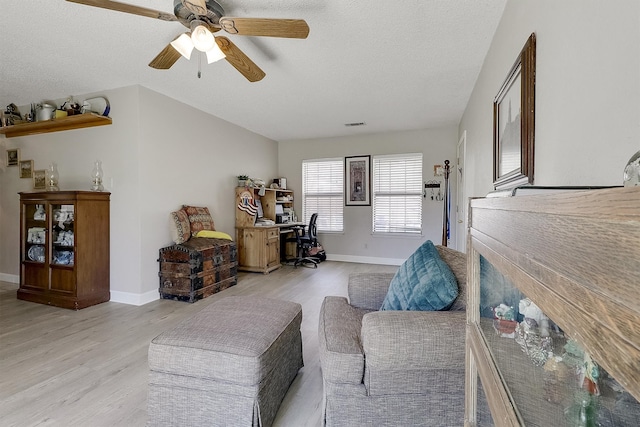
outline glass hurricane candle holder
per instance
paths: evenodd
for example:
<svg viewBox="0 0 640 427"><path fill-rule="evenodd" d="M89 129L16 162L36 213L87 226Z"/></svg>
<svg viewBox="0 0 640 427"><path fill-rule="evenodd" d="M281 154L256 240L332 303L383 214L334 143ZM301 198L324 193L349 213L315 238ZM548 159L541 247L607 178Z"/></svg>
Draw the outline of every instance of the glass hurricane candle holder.
<svg viewBox="0 0 640 427"><path fill-rule="evenodd" d="M92 188L91 186L92 191L105 191L102 183L103 177L103 172L101 162L99 159L94 162L94 167L92 173Z"/></svg>
<svg viewBox="0 0 640 427"><path fill-rule="evenodd" d="M58 188L59 180L59 174L57 168L57 163L51 163L47 170L47 174L46 191L59 191L59 186Z"/></svg>

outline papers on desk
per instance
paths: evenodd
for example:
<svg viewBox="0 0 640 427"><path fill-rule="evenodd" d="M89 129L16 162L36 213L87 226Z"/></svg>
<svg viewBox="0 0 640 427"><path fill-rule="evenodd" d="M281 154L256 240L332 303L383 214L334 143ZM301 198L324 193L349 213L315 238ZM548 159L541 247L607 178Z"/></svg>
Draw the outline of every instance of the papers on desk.
<svg viewBox="0 0 640 427"><path fill-rule="evenodd" d="M255 221L255 226L260 227L272 226L276 224L275 223L273 220L267 219L259 219Z"/></svg>

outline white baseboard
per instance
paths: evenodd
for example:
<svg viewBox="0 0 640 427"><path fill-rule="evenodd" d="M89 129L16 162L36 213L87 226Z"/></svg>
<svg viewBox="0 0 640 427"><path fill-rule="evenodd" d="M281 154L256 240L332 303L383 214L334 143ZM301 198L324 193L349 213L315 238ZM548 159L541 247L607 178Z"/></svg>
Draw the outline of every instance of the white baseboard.
<svg viewBox="0 0 640 427"><path fill-rule="evenodd" d="M110 297L111 295L110 301L115 302L138 306L142 306L143 305L159 299L159 291L157 290L149 291L145 293L141 294L132 293L128 292L116 291L110 290Z"/></svg>
<svg viewBox="0 0 640 427"><path fill-rule="evenodd" d="M159 299L159 294L158 289L141 294L110 290L110 301L115 302L138 306L140 306ZM1 281L17 284L20 284L19 275L13 275L4 273L0 273L0 281Z"/></svg>
<svg viewBox="0 0 640 427"><path fill-rule="evenodd" d="M381 258L377 257L368 257L347 255L333 254L327 254L327 260L333 261L348 262L369 264L388 265L394 265L400 266L406 259Z"/></svg>
<svg viewBox="0 0 640 427"><path fill-rule="evenodd" d="M20 279L19 281L20 276L19 275L15 275L3 273L0 273L0 281L3 281L11 283L18 284L20 283Z"/></svg>

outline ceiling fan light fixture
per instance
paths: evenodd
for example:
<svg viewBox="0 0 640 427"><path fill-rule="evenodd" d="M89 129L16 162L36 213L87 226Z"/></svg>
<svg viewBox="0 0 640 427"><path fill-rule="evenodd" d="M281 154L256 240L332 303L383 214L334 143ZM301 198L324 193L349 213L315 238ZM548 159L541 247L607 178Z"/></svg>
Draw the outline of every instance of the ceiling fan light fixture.
<svg viewBox="0 0 640 427"><path fill-rule="evenodd" d="M226 58L226 56L219 47L216 43L214 43L214 47L206 52L207 59L207 63L210 64L212 63L220 60Z"/></svg>
<svg viewBox="0 0 640 427"><path fill-rule="evenodd" d="M195 48L202 52L207 52L216 46L215 38L209 29L203 25L198 25L192 30L191 39Z"/></svg>
<svg viewBox="0 0 640 427"><path fill-rule="evenodd" d="M194 47L191 37L186 33L182 33L178 38L171 42L171 46L177 51L184 57L189 60Z"/></svg>

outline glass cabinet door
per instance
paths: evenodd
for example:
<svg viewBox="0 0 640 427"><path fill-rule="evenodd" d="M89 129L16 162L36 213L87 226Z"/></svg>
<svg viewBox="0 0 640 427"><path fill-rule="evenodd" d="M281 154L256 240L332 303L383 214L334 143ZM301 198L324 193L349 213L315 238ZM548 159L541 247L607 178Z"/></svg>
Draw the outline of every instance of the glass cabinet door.
<svg viewBox="0 0 640 427"><path fill-rule="evenodd" d="M608 427L637 426L640 418L640 404L586 352L557 325L542 312L538 306L518 289L482 256L480 256L480 328L499 374L509 393L521 425L549 427Z"/></svg>
<svg viewBox="0 0 640 427"><path fill-rule="evenodd" d="M28 262L44 264L46 259L47 245L47 217L45 204L26 203L23 208L25 217L24 226L25 243L24 247L23 260Z"/></svg>
<svg viewBox="0 0 640 427"><path fill-rule="evenodd" d="M73 204L51 204L52 220L51 227L52 231L51 235L52 241L52 250L50 263L54 265L74 266L75 250L74 228L75 220L75 210Z"/></svg>

